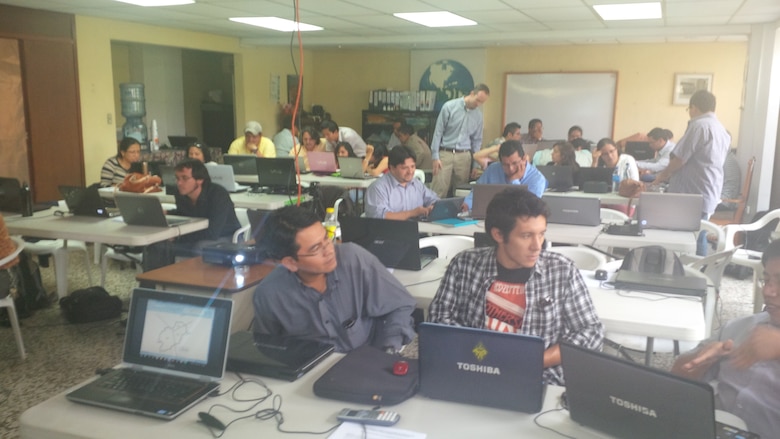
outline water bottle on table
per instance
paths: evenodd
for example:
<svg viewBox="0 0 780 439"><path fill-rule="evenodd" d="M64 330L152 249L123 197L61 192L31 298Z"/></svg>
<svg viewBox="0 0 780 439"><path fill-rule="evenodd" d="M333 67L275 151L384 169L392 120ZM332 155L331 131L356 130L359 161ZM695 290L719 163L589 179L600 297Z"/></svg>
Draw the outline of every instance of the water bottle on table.
<svg viewBox="0 0 780 439"><path fill-rule="evenodd" d="M326 209L325 219L323 224L327 231L328 239L335 241L341 239L341 233L340 224L338 220L337 215L334 208L330 207Z"/></svg>

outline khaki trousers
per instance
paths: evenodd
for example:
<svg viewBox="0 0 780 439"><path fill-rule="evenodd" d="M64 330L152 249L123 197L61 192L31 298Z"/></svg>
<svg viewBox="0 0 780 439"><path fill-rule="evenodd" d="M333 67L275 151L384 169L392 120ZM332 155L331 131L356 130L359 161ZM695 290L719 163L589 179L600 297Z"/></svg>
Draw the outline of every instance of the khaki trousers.
<svg viewBox="0 0 780 439"><path fill-rule="evenodd" d="M433 177L431 188L440 198L445 198L449 196L448 194L453 193L458 186L465 185L469 183L470 174L472 162L472 155L470 151L458 152L439 150L439 156L443 167Z"/></svg>

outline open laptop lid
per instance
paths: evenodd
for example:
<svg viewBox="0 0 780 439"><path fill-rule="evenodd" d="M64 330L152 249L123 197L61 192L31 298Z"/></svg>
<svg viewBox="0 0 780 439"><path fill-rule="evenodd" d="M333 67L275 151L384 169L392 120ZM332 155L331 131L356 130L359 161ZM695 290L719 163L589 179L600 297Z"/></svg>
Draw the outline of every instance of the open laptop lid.
<svg viewBox="0 0 780 439"><path fill-rule="evenodd" d="M552 190L558 190L563 191L571 189L574 184L574 168L571 166L537 166L537 168L544 176L548 183L548 188Z"/></svg>
<svg viewBox="0 0 780 439"><path fill-rule="evenodd" d="M166 291L136 288L132 294L127 322L123 358L124 365L213 381L221 379L224 375L231 324L232 301L227 299L190 295Z"/></svg>
<svg viewBox="0 0 780 439"><path fill-rule="evenodd" d="M235 175L248 175L255 176L258 174L257 169L257 157L254 155L241 155L227 154L222 156L224 164L232 166Z"/></svg>
<svg viewBox="0 0 780 439"><path fill-rule="evenodd" d="M509 187L518 187L527 189L527 185L495 184L473 184L472 189L473 195L472 199L471 216L472 218L482 220L486 218L486 213L487 207L490 202L497 193Z"/></svg>
<svg viewBox="0 0 780 439"><path fill-rule="evenodd" d="M549 196L545 195L542 199L547 204L550 214L548 221L549 223L578 225L587 226L595 226L600 225L600 200L596 198L587 198L572 196Z"/></svg>
<svg viewBox="0 0 780 439"><path fill-rule="evenodd" d="M355 157L339 157L340 173L343 178L354 178L361 179L365 178L365 173L363 169L363 159Z"/></svg>
<svg viewBox="0 0 780 439"><path fill-rule="evenodd" d="M580 190L583 190L586 182L604 182L608 188L611 188L612 184L613 169L602 167L580 167L577 172L576 183Z"/></svg>
<svg viewBox="0 0 780 439"><path fill-rule="evenodd" d="M157 196L122 192L115 193L115 201L124 222L129 225L139 226L166 227L177 225L187 222L192 221L192 218L186 217L173 217L169 220L166 216L161 204L160 200Z"/></svg>
<svg viewBox="0 0 780 439"><path fill-rule="evenodd" d="M227 370L293 381L301 377L334 351L334 345L293 337L265 334L254 334L248 331L240 331L231 335L228 353Z"/></svg>
<svg viewBox="0 0 780 439"><path fill-rule="evenodd" d="M277 158L264 158L256 157L258 181L259 186L292 188L296 186L295 165L295 160L293 157Z"/></svg>
<svg viewBox="0 0 780 439"><path fill-rule="evenodd" d="M699 194L664 193L654 192L642 192L639 197L638 214L639 221L645 229L658 229L682 231L696 231L700 230L703 207L703 197Z"/></svg>
<svg viewBox="0 0 780 439"><path fill-rule="evenodd" d="M355 242L376 256L386 267L410 270L421 270L422 266L419 245L419 235L417 222L411 221L401 221L372 218L346 217L341 220L343 242Z"/></svg>
<svg viewBox="0 0 780 439"><path fill-rule="evenodd" d="M307 155L309 166L309 170L314 173L329 174L336 172L338 169L334 153L326 151L312 151L307 153Z"/></svg>
<svg viewBox="0 0 780 439"><path fill-rule="evenodd" d="M425 220L430 221L436 221L445 219L456 218L461 211L461 207L464 201L464 197L453 197L449 198L441 199L435 203L431 211Z"/></svg>
<svg viewBox="0 0 780 439"><path fill-rule="evenodd" d="M166 165L162 165L159 167L160 175L161 179L167 195L178 195L178 188L176 180L174 166Z"/></svg>
<svg viewBox="0 0 780 439"><path fill-rule="evenodd" d="M105 217L113 216L116 212L106 207L106 203L100 195L98 188L94 185L85 188L83 187L61 185L58 188L70 211L73 215L82 216Z"/></svg>
<svg viewBox="0 0 780 439"><path fill-rule="evenodd" d="M633 157L637 160L649 160L655 158L655 151L650 147L650 143L646 141L628 141L626 143L625 152Z"/></svg>
<svg viewBox="0 0 780 439"><path fill-rule="evenodd" d="M191 145L197 143L198 138L193 136L183 136L169 135L168 138L171 147L175 149L186 149Z"/></svg>
<svg viewBox="0 0 780 439"><path fill-rule="evenodd" d="M542 379L544 343L540 337L472 328L427 323L421 323L419 329L420 393L426 397L531 413L541 411L545 388Z"/></svg>
<svg viewBox="0 0 780 439"><path fill-rule="evenodd" d="M560 345L563 369L566 381L566 393L571 420L620 438L645 439L665 438L670 439L715 438L715 419L713 389L709 384L685 379L668 373L564 342Z"/></svg>
<svg viewBox="0 0 780 439"><path fill-rule="evenodd" d="M233 167L229 165L212 164L205 166L212 182L221 186L229 192L237 192L246 190L250 187L242 185L236 183L234 173Z"/></svg>

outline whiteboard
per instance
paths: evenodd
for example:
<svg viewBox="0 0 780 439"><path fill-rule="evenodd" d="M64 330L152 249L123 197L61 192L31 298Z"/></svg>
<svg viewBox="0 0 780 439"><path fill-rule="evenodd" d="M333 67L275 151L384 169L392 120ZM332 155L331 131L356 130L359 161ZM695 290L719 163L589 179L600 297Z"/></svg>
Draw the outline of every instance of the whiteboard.
<svg viewBox="0 0 780 439"><path fill-rule="evenodd" d="M612 137L613 133L617 78L617 72L590 72L586 73L507 73L505 79L504 124L511 122L521 123L523 134L528 132L528 123L532 118L541 119L543 123L543 138L548 139L566 139L569 128L574 125L580 125L584 132L582 137L595 142L604 137Z"/></svg>

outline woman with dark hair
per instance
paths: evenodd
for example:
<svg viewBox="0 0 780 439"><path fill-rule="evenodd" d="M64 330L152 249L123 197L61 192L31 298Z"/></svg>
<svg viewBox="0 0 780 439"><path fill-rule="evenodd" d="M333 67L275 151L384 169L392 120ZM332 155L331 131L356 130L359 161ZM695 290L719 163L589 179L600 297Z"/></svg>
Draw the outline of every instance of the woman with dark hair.
<svg viewBox="0 0 780 439"><path fill-rule="evenodd" d="M370 148L371 145L367 145L367 149L366 160L364 160L364 171L373 176L380 176L388 171L388 150L383 144L373 148Z"/></svg>
<svg viewBox="0 0 780 439"><path fill-rule="evenodd" d="M123 182L126 176L130 171L133 164L141 161L141 146L136 138L126 137L119 142L117 154L113 157L106 160L101 170L101 174L100 187L106 187L115 186Z"/></svg>
<svg viewBox="0 0 780 439"><path fill-rule="evenodd" d="M576 160L576 154L574 146L568 142L557 142L552 149L552 160L546 166L570 166L576 169L580 167Z"/></svg>
<svg viewBox="0 0 780 439"><path fill-rule="evenodd" d="M209 148L204 145L197 143L192 143L188 148L188 158L197 160L202 162L205 164L214 164L214 161L212 160Z"/></svg>
<svg viewBox="0 0 780 439"><path fill-rule="evenodd" d="M619 173L621 180L628 178L634 180L639 180L639 174L635 158L627 154L622 154L615 144L613 140L609 138L604 138L599 141L593 154L593 158L592 167L605 167L611 169L617 169Z"/></svg>
<svg viewBox="0 0 780 439"><path fill-rule="evenodd" d="M339 142L336 146L334 153L336 159L336 163L339 164L339 158L342 157L357 158L357 157L353 150L351 145L347 142Z"/></svg>
<svg viewBox="0 0 780 439"><path fill-rule="evenodd" d="M312 126L307 126L302 131L301 138L303 147L302 149L300 144L294 146L289 152L289 156L294 157L297 153L299 158L303 156L306 170L309 170L309 167L307 153L314 151L321 152L326 150L327 143L326 139L320 137L320 133Z"/></svg>

